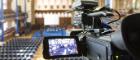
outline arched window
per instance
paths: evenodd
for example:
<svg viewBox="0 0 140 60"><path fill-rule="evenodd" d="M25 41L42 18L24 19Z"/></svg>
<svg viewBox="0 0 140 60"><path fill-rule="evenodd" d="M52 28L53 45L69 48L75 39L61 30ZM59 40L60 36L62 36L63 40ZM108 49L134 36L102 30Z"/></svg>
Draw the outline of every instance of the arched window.
<svg viewBox="0 0 140 60"><path fill-rule="evenodd" d="M3 0L3 8L4 10L7 9L7 0Z"/></svg>
<svg viewBox="0 0 140 60"><path fill-rule="evenodd" d="M8 22L4 22L4 31L6 31L8 27Z"/></svg>

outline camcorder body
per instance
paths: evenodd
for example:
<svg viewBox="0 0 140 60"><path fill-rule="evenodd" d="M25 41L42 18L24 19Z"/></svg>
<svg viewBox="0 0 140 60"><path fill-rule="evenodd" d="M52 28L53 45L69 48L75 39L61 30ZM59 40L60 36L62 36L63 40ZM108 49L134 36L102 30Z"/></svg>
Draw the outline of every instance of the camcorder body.
<svg viewBox="0 0 140 60"><path fill-rule="evenodd" d="M107 7L103 7L97 10L96 9L98 5L97 1L86 1L76 0L78 1L73 4L73 9L76 11L80 11L81 13L81 18L82 26L83 30L79 31L72 31L71 33L72 37L74 35L79 36L83 36L83 38L85 38L80 41L84 40L86 42L84 42L86 46L85 48L87 48L86 55L89 59L94 60L139 60L140 54L139 49L140 49L139 45L140 41L139 39L140 35L140 29L139 25L140 21L140 15L139 13L130 15L130 16L125 17L122 21L120 26L121 28L116 31L112 31L112 26L108 25L111 23L113 23L119 20L120 20L120 15L117 11ZM119 18L117 20L111 21L104 25L104 21L103 23L101 19L103 17L107 17L114 16L113 13L114 11L118 14ZM74 4L78 3L79 1L79 6L78 4L76 5ZM106 25L107 27L104 26Z"/></svg>

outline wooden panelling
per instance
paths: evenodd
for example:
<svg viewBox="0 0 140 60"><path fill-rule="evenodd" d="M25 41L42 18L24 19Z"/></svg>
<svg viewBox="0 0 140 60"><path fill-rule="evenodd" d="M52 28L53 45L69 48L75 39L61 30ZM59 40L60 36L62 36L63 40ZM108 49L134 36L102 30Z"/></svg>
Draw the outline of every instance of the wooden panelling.
<svg viewBox="0 0 140 60"><path fill-rule="evenodd" d="M62 27L66 28L71 25L71 17L60 17L60 27Z"/></svg>
<svg viewBox="0 0 140 60"><path fill-rule="evenodd" d="M39 26L39 28L42 28L44 25L44 18L35 18L35 24Z"/></svg>
<svg viewBox="0 0 140 60"><path fill-rule="evenodd" d="M7 29L4 33L4 36L5 40L8 40L9 38L14 36L15 32L15 28L9 28L11 29Z"/></svg>

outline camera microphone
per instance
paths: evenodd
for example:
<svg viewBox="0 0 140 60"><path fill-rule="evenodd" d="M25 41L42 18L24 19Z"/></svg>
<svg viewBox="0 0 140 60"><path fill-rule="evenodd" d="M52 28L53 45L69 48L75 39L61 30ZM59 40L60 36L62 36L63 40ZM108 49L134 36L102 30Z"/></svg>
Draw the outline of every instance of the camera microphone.
<svg viewBox="0 0 140 60"><path fill-rule="evenodd" d="M89 16L93 17L100 16L98 17L110 16L114 16L112 12L100 11L99 12L95 12L87 14Z"/></svg>

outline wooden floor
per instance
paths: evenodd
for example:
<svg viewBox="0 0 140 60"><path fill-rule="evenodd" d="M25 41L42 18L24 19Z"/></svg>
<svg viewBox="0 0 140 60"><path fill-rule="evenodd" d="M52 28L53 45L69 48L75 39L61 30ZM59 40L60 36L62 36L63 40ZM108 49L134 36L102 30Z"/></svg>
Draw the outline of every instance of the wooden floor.
<svg viewBox="0 0 140 60"><path fill-rule="evenodd" d="M44 44L41 44L38 49L34 56L35 57L31 60L46 60L44 59L42 54L43 50L42 45Z"/></svg>

